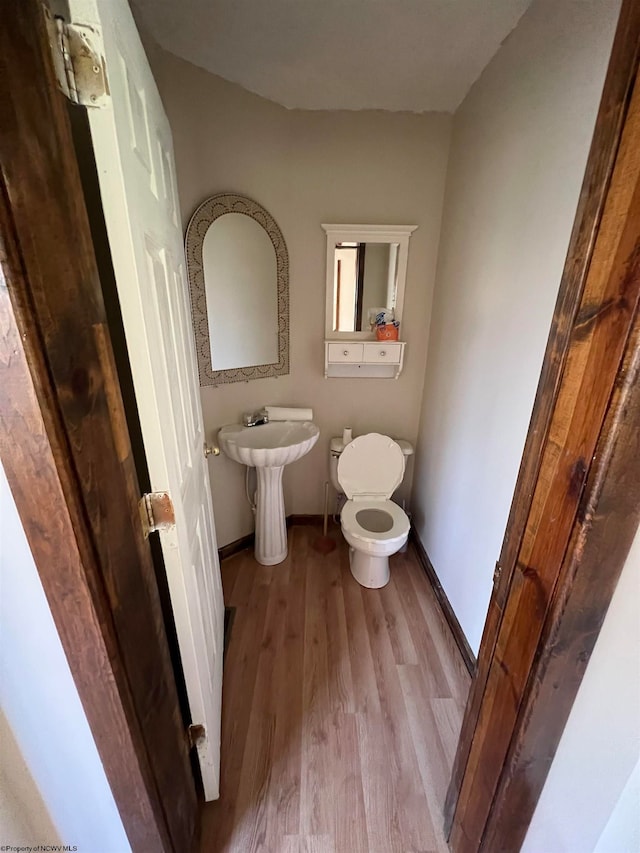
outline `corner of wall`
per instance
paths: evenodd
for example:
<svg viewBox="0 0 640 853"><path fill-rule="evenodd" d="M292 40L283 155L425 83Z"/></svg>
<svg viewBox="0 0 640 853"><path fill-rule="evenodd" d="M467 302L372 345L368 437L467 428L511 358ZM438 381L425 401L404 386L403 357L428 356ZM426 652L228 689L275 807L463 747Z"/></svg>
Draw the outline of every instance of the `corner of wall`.
<svg viewBox="0 0 640 853"><path fill-rule="evenodd" d="M415 527L474 651L478 650L491 590L494 564L500 549L527 432L615 28L620 3L607 0L565 4L534 0L469 92L453 118L419 425L412 499Z"/></svg>

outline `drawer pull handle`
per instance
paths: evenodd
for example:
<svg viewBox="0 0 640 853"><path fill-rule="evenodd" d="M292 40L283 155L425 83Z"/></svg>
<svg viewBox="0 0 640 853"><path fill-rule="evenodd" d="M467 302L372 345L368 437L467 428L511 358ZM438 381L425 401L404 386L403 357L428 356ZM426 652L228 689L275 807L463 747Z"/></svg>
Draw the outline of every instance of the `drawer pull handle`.
<svg viewBox="0 0 640 853"><path fill-rule="evenodd" d="M345 356L348 356L349 352L350 351L345 349L343 352L344 357Z"/></svg>
<svg viewBox="0 0 640 853"><path fill-rule="evenodd" d="M380 352L380 356L384 357L386 355L386 351L385 350L381 350Z"/></svg>

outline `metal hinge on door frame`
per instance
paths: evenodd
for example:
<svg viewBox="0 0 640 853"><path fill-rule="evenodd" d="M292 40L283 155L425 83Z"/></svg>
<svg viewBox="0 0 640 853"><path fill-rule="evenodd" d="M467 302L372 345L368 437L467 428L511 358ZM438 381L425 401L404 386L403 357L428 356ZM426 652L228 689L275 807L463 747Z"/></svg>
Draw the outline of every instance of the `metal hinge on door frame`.
<svg viewBox="0 0 640 853"><path fill-rule="evenodd" d="M167 530L175 526L175 519L174 508L170 497L167 492L151 492L143 495L138 504L140 517L144 538L147 539L150 533L162 530Z"/></svg>
<svg viewBox="0 0 640 853"><path fill-rule="evenodd" d="M206 740L206 729L204 725L200 724L190 724L187 729L187 736L188 744L190 748L199 746L202 742Z"/></svg>
<svg viewBox="0 0 640 853"><path fill-rule="evenodd" d="M53 17L48 7L44 5L44 12L57 82L61 90L69 100L78 105L94 108L107 106L110 97L100 28L96 24L89 25L74 23L69 24L59 17Z"/></svg>

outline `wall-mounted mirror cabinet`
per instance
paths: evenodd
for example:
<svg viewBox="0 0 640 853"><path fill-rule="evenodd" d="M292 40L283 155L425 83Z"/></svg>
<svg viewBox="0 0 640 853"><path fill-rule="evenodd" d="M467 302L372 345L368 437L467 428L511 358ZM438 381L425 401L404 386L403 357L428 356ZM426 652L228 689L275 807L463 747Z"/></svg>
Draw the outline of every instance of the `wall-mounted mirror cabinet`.
<svg viewBox="0 0 640 853"><path fill-rule="evenodd" d="M200 385L215 385L286 374L289 370L289 277L287 248L281 232L273 217L262 207L251 199L230 193L222 193L209 198L197 208L188 226L186 236L186 253Z"/></svg>
<svg viewBox="0 0 640 853"><path fill-rule="evenodd" d="M397 378L401 372L404 359L405 343L400 341L385 341L366 343L376 340L375 318L383 310L401 324L398 337L402 338L402 317L408 256L409 238L417 226L322 224L327 236L326 273L325 367L325 377L364 377Z"/></svg>
<svg viewBox="0 0 640 853"><path fill-rule="evenodd" d="M404 298L409 239L416 226L377 226L334 224L322 224L327 235L326 286L326 340L356 339L370 340L375 338L374 322L376 313L383 308L394 312L395 319L401 323Z"/></svg>

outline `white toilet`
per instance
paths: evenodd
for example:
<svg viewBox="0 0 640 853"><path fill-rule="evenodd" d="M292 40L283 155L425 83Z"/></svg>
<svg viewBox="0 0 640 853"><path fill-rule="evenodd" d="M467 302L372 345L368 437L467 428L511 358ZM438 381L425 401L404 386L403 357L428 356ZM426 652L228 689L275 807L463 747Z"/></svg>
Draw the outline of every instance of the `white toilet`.
<svg viewBox="0 0 640 853"><path fill-rule="evenodd" d="M396 553L407 541L410 524L404 509L389 499L403 480L405 468L405 457L414 451L408 442L400 444L387 436L371 433L356 438L344 447L338 439L331 439L331 479L348 498L341 512L341 525L343 534L350 547L350 568L355 579L364 587L377 588L385 586L389 579L389 556Z"/></svg>

